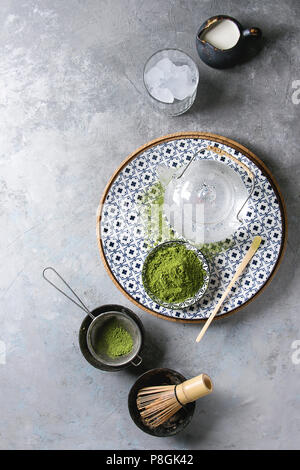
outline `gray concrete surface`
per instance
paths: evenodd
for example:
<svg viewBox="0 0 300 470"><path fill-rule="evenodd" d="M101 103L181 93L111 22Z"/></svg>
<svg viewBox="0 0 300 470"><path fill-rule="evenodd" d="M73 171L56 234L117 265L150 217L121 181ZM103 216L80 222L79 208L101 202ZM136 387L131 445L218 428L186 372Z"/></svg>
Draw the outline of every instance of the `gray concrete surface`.
<svg viewBox="0 0 300 470"><path fill-rule="evenodd" d="M0 449L294 449L299 447L300 415L300 364L292 361L292 342L300 340L299 321L299 124L300 108L292 82L299 80L300 4L297 0L274 1L118 0L2 0L0 11L0 170L1 260L0 396L1 402ZM215 323L200 346L193 343L198 326L176 324L158 319L132 306L112 283L100 261L96 240L95 221L97 205L108 178L123 159L137 147L156 137L181 130L211 131L237 140L255 152L272 170L280 185L286 201L289 219L289 242L284 260L273 282L256 301L234 316ZM41 271L47 265L53 265L70 281L90 307L112 302L127 305L140 315L147 331L145 368L164 366L174 368L188 377L205 370L215 382L215 393L198 403L193 422L182 434L165 440L145 435L132 423L127 410L127 394L139 371L131 370L110 374L93 369L81 356L77 336L82 314L42 280ZM190 112L178 118L167 118L153 111L143 90L142 66L151 53L163 47L177 47L191 54L198 63L201 77L197 100ZM249 62L226 71L215 71L199 61L194 45L196 29L208 17L219 13L232 14L243 24L261 26L265 36L263 52Z"/></svg>

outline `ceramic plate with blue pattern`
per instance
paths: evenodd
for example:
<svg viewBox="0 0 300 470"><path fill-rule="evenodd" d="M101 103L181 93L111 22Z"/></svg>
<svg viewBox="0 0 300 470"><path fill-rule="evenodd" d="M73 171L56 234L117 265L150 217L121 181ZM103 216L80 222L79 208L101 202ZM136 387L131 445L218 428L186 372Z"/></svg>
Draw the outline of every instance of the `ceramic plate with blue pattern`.
<svg viewBox="0 0 300 470"><path fill-rule="evenodd" d="M254 299L269 283L281 261L286 241L286 217L283 200L278 187L273 177L261 160L243 146L227 138L212 134L192 132L172 134L155 140L138 149L125 160L110 180L105 190L99 206L97 220L97 235L101 258L111 278L121 291L134 303L148 312L168 320L188 322L204 321L209 317L248 249L255 235L262 236L262 244L239 280L232 289L217 316L222 317L237 311ZM157 304L147 295L142 282L142 267L148 252L158 243L174 238L180 238L161 215L160 209L163 196L163 192L158 177L158 168L165 167L177 169L187 164L197 154L196 158L214 159L230 166L237 171L250 191L251 182L246 171L234 159L245 164L255 176L255 186L243 216L243 222L230 238L219 243L199 247L209 260L211 277L209 286L205 294L198 303L180 310L169 309ZM157 207L157 220L153 212L153 208ZM228 158L226 153L235 158ZM151 217L148 215L151 207Z"/></svg>

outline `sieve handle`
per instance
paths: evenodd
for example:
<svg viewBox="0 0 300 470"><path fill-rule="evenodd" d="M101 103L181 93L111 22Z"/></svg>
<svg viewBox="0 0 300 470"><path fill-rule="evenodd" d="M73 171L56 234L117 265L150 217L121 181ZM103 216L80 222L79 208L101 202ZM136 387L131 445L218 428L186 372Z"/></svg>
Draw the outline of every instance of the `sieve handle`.
<svg viewBox="0 0 300 470"><path fill-rule="evenodd" d="M69 285L56 270L52 267L48 267L43 270L43 278L57 290L61 293L76 305L84 311L93 319L95 318L94 316L74 291ZM55 273L56 275L67 287L77 299L80 302L78 303L68 295L50 280L45 274L47 271L51 271Z"/></svg>

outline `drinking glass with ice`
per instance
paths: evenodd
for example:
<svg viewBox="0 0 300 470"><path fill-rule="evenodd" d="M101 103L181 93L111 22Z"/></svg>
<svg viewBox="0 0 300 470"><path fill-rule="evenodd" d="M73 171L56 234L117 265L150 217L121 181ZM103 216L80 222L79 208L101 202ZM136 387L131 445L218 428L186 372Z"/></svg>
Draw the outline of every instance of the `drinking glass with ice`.
<svg viewBox="0 0 300 470"><path fill-rule="evenodd" d="M157 52L149 58L144 67L144 83L147 91L154 106L168 115L173 116L179 115L187 111L191 106L195 100L199 78L199 72L196 64L187 54L179 50L173 49L166 49Z"/></svg>

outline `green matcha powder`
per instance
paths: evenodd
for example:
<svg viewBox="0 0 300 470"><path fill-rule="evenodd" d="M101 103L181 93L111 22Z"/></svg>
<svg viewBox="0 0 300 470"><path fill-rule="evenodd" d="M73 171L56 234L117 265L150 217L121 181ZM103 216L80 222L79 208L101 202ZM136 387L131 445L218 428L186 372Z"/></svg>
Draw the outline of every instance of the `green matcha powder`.
<svg viewBox="0 0 300 470"><path fill-rule="evenodd" d="M133 346L133 341L131 336L125 328L115 319L111 319L106 322L101 330L101 334L97 340L97 352L101 354L105 354L112 358L116 358L131 353Z"/></svg>
<svg viewBox="0 0 300 470"><path fill-rule="evenodd" d="M151 256L147 262L144 277L145 283L149 290L159 299L164 302L171 303L182 302L189 298L193 297L203 285L206 272L203 267L201 262L193 251L188 249L183 245L174 243L174 244L160 248Z"/></svg>

